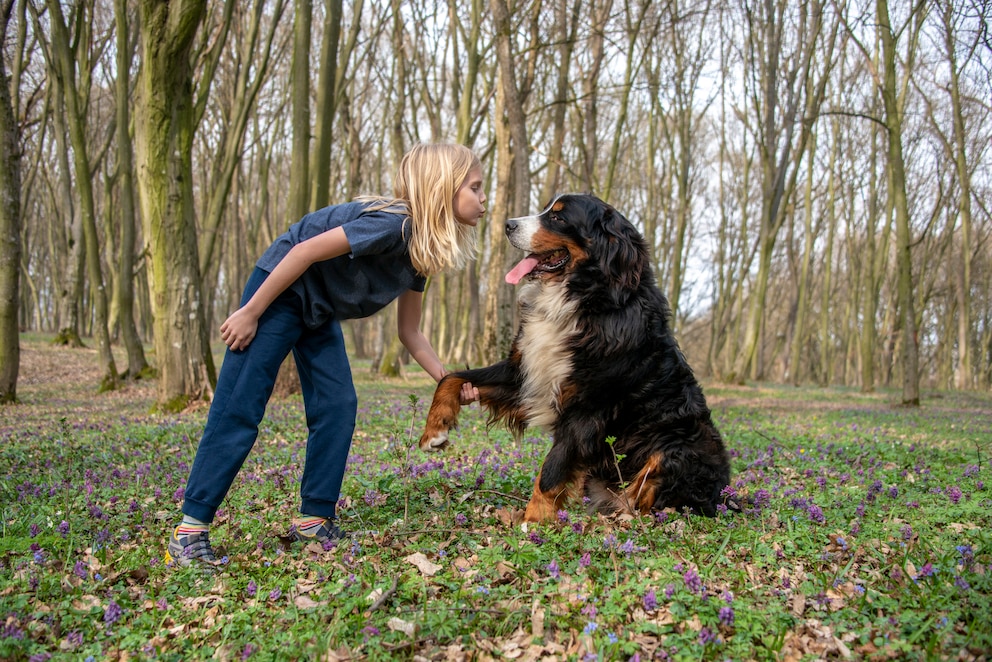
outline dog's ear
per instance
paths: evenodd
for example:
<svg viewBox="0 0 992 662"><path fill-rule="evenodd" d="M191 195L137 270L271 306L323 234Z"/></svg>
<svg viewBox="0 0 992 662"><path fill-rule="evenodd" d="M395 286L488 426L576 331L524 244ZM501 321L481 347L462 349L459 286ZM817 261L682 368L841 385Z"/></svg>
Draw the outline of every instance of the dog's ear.
<svg viewBox="0 0 992 662"><path fill-rule="evenodd" d="M612 302L619 305L625 303L630 294L636 290L640 285L646 259L646 250L643 239L630 222L621 214L609 205L605 205L599 222L602 230L598 240L601 244L597 252L600 257L600 268L607 277Z"/></svg>

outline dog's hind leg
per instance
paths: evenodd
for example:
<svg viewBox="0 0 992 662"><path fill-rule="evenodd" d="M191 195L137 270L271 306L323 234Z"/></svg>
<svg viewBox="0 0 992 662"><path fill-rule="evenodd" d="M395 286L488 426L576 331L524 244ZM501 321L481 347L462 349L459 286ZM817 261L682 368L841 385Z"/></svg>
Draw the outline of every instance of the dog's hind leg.
<svg viewBox="0 0 992 662"><path fill-rule="evenodd" d="M621 501L626 508L644 514L649 513L655 503L659 486L659 480L663 467L663 457L661 453L652 454L631 481L625 487Z"/></svg>

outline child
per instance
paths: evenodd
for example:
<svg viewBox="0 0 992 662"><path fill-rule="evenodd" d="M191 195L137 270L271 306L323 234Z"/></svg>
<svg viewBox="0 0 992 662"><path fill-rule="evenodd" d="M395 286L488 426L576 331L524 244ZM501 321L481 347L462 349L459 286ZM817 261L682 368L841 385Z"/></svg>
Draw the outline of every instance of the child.
<svg viewBox="0 0 992 662"><path fill-rule="evenodd" d="M174 529L168 544L166 563L215 562L208 535L209 525L253 445L282 360L292 351L298 368L309 433L301 485L301 518L293 519L293 535L297 540L338 541L345 535L333 521L356 420L357 400L339 321L369 316L398 298L398 332L400 340L426 372L438 382L447 372L419 326L426 278L449 268L461 268L474 254L477 223L486 211L480 160L466 147L448 144L420 144L402 158L394 185L395 199L367 197L310 213L275 241L260 258L245 287L241 305L219 328L228 348L186 488L182 523ZM478 398L478 392L467 384L461 395L466 404Z"/></svg>

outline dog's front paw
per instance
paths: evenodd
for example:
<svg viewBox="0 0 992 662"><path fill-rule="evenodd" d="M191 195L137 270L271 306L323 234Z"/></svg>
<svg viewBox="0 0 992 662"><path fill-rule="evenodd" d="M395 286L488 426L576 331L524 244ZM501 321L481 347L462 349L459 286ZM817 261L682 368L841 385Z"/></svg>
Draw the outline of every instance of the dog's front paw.
<svg viewBox="0 0 992 662"><path fill-rule="evenodd" d="M449 434L447 430L441 430L434 434L424 433L419 442L420 449L426 451L439 451L445 449L449 444Z"/></svg>

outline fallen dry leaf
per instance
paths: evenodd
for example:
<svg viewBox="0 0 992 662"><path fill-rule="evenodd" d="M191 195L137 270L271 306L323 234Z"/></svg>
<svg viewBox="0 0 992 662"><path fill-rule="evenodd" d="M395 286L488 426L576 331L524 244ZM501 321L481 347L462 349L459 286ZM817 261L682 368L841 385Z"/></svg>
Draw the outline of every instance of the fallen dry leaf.
<svg viewBox="0 0 992 662"><path fill-rule="evenodd" d="M438 573L443 567L432 562L421 552L418 552L403 558L404 560L416 566L421 573L426 576L432 576Z"/></svg>

